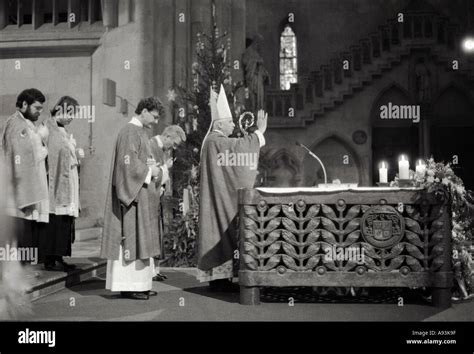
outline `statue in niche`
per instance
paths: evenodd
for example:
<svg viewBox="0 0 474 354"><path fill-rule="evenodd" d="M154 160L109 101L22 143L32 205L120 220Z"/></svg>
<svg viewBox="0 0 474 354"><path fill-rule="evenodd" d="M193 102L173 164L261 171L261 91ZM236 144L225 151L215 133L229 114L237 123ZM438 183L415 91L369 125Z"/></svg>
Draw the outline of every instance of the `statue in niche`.
<svg viewBox="0 0 474 354"><path fill-rule="evenodd" d="M432 76L430 71L425 62L425 58L418 58L414 68L415 80L415 89L417 102L421 103L425 103L430 101L432 97L431 98L432 86Z"/></svg>
<svg viewBox="0 0 474 354"><path fill-rule="evenodd" d="M248 89L248 97L250 104L250 110L255 111L264 107L264 91L265 85L270 84L270 77L264 65L263 59L259 53L259 49L260 43L263 37L257 34L250 42L242 56L242 63L244 67L245 84Z"/></svg>

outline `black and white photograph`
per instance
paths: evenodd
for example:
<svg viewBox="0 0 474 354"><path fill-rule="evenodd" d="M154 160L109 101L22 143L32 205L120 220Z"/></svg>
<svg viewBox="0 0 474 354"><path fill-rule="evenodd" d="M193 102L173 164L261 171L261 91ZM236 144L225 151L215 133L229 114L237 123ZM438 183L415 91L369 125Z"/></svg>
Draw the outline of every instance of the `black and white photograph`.
<svg viewBox="0 0 474 354"><path fill-rule="evenodd" d="M245 338L245 323L293 323L308 326L406 323L404 334L392 340L410 351L442 350L455 352L466 338L454 326L463 323L473 329L474 309L473 235L474 219L474 0L0 0L0 324L17 328L7 339L23 350L50 350L63 343L59 332L43 330L39 324L60 330L84 322L105 328L123 323L223 323L240 323ZM206 330L199 337L213 339Z"/></svg>

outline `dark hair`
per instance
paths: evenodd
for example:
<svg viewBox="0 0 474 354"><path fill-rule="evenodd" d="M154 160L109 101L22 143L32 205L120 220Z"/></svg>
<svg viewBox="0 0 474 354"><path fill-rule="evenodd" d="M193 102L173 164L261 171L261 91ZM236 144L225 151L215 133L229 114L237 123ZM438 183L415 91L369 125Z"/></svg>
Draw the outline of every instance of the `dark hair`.
<svg viewBox="0 0 474 354"><path fill-rule="evenodd" d="M51 115L54 116L61 110L62 110L65 105L67 110L70 106L78 107L77 106L79 105L77 100L69 96L62 96L58 101L51 111Z"/></svg>
<svg viewBox="0 0 474 354"><path fill-rule="evenodd" d="M23 91L19 94L17 98L16 107L21 108L23 104L25 100L29 106L30 105L37 101L41 103L44 103L46 99L42 92L34 88L30 88Z"/></svg>
<svg viewBox="0 0 474 354"><path fill-rule="evenodd" d="M162 114L163 116L164 110L163 105L159 98L155 97L149 97L140 100L137 107L135 111L136 114L141 114L143 110L143 109L147 109L149 111L157 110L161 117Z"/></svg>

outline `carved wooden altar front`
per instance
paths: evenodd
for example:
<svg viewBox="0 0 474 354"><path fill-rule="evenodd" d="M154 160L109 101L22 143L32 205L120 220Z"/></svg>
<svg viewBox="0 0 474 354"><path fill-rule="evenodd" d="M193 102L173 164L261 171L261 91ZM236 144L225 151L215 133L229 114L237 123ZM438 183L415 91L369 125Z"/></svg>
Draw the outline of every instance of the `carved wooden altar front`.
<svg viewBox="0 0 474 354"><path fill-rule="evenodd" d="M241 288L240 303L245 304L259 304L260 287L311 286L362 287L431 287L433 304L440 307L450 307L452 282L451 259L451 222L447 202L416 188L361 188L341 190L261 188L263 189L239 189L240 227L240 263L239 280Z"/></svg>

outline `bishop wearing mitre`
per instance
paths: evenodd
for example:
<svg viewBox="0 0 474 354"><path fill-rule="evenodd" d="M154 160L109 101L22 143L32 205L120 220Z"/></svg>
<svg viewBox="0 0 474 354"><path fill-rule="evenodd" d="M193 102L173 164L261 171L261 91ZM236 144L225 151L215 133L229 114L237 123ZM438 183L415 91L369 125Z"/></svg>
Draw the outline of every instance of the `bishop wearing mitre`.
<svg viewBox="0 0 474 354"><path fill-rule="evenodd" d="M248 162L258 160L260 148L265 145L264 135L267 125L267 114L262 110L258 111L257 130L240 138L230 138L235 126L224 88L221 84L219 96L211 89L210 97L211 117L211 125L202 145L201 155L199 228L198 245L198 271L197 278L202 282L209 282L211 291L237 291L239 287L231 282L236 270L233 265L234 256L237 249L237 242L238 188L253 188L257 173L256 165ZM239 159L241 163L236 163L236 156L247 157Z"/></svg>

